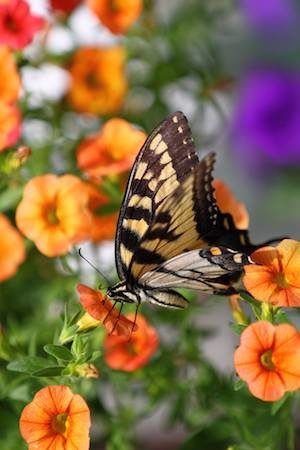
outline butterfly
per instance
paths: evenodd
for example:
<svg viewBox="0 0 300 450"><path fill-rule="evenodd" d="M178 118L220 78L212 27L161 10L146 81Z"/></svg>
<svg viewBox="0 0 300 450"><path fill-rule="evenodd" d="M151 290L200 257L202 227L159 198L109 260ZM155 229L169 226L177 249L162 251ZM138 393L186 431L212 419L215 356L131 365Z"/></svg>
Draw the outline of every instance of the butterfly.
<svg viewBox="0 0 300 450"><path fill-rule="evenodd" d="M244 265L252 263L249 254L256 248L249 240L248 231L236 229L231 214L223 214L217 206L212 185L212 173L216 154L210 153L199 161L187 119L183 113L178 111L166 118L149 136L139 152L132 168L119 215L116 237L115 256L118 275L121 281L107 290L107 297L118 302L139 304L144 301L168 307L185 308L189 302L174 288L186 288L198 290L203 292L227 295L236 292L232 284L240 277Z"/></svg>

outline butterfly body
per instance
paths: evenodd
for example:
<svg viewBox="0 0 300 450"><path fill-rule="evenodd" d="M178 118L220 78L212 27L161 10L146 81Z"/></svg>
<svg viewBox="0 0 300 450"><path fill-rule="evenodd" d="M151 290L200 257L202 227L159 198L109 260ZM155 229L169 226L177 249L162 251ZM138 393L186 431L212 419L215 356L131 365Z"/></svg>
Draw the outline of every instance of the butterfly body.
<svg viewBox="0 0 300 450"><path fill-rule="evenodd" d="M169 290L172 288L188 288L202 291L203 292L227 295L233 294L235 290L226 278L230 273L233 284L240 275L243 265L251 263L250 258L245 254L221 247L212 247L207 249L194 250L177 256L159 266L154 270L145 273L138 282L131 286L124 280L107 290L108 297L112 300L127 303L134 303L139 304L145 301L163 306L181 308L187 307L188 302L182 295L175 291Z"/></svg>

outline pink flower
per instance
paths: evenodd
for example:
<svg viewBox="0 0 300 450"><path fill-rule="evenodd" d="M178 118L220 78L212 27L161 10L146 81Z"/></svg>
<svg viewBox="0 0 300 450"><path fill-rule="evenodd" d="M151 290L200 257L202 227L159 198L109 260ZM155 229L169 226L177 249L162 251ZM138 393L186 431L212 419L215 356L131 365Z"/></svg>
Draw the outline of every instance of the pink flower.
<svg viewBox="0 0 300 450"><path fill-rule="evenodd" d="M28 45L32 41L34 34L44 26L45 22L43 18L38 16L32 15L28 3L24 0L6 0L0 3L0 43L8 45L13 49L21 49Z"/></svg>

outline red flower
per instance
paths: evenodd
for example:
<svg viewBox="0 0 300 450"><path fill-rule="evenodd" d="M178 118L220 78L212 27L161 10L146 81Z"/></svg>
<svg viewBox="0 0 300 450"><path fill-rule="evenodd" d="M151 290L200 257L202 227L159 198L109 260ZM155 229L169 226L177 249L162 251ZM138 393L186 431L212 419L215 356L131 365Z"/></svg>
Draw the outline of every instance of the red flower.
<svg viewBox="0 0 300 450"><path fill-rule="evenodd" d="M140 314L138 314L136 320L138 327L132 334L129 340L128 336L120 335L122 336L108 335L104 341L105 355L105 360L108 366L113 369L131 372L136 370L146 365L157 349L159 342L158 335L155 329L149 325L145 318ZM126 317L130 320L134 320L134 314L127 314Z"/></svg>
<svg viewBox="0 0 300 450"><path fill-rule="evenodd" d="M82 0L50 0L50 3L53 10L56 10L61 11L68 14L70 13L80 4Z"/></svg>
<svg viewBox="0 0 300 450"><path fill-rule="evenodd" d="M82 284L78 284L77 289L80 296L80 302L89 315L98 321L99 321L99 325L104 325L108 333L113 333L113 335L123 335L127 341L133 329L134 323L123 315L119 315L119 310L116 308L112 308L112 303L100 292L92 289ZM81 330L85 329L81 325ZM137 329L136 325L134 329Z"/></svg>
<svg viewBox="0 0 300 450"><path fill-rule="evenodd" d="M45 22L43 18L31 14L28 3L24 0L6 0L5 2L0 3L0 44L6 44L14 49L21 49L28 45L32 40L36 32L40 30L44 26Z"/></svg>

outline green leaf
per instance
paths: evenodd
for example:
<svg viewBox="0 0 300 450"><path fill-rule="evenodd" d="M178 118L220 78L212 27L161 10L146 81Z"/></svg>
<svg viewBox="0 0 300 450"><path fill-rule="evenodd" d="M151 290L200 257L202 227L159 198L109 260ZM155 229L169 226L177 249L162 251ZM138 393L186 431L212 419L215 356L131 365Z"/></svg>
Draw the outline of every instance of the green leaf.
<svg viewBox="0 0 300 450"><path fill-rule="evenodd" d="M239 324L235 323L230 323L230 327L234 333L238 334L236 335L241 335L242 333L248 325Z"/></svg>
<svg viewBox="0 0 300 450"><path fill-rule="evenodd" d="M59 376L61 375L64 368L63 366L49 366L42 369L40 369L32 373L33 376L40 377L52 377Z"/></svg>
<svg viewBox="0 0 300 450"><path fill-rule="evenodd" d="M22 187L15 187L12 189L8 189L2 193L1 192L0 199L0 211L5 211L11 208L14 208L19 202L22 196L23 189L23 185Z"/></svg>
<svg viewBox="0 0 300 450"><path fill-rule="evenodd" d="M289 399L289 395L287 394L281 398L281 399L277 401L272 403L271 410L271 415L273 416L277 414L277 413L288 399Z"/></svg>
<svg viewBox="0 0 300 450"><path fill-rule="evenodd" d="M235 381L234 380L234 384L233 386L235 391L239 391L241 389L245 386L245 382L243 380L239 379Z"/></svg>
<svg viewBox="0 0 300 450"><path fill-rule="evenodd" d="M12 361L7 365L7 369L12 371L24 373L31 374L37 370L40 369L44 368L45 366L49 365L49 361L45 358L35 357L25 357L23 358L18 360Z"/></svg>
<svg viewBox="0 0 300 450"><path fill-rule="evenodd" d="M203 428L199 431L194 434L183 443L179 448L179 450L193 450L197 449L214 450L223 450L227 448L233 444L230 437L232 433L231 424L225 419L220 418L216 420L211 424Z"/></svg>
<svg viewBox="0 0 300 450"><path fill-rule="evenodd" d="M74 359L72 353L64 346L57 345L51 344L49 344L44 346L44 351L50 355L56 357L54 358L66 361L71 361Z"/></svg>
<svg viewBox="0 0 300 450"><path fill-rule="evenodd" d="M102 356L103 352L101 351L94 351L91 356L90 361L93 362Z"/></svg>

